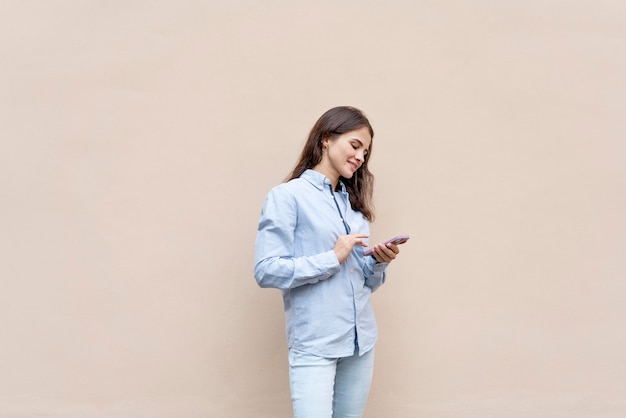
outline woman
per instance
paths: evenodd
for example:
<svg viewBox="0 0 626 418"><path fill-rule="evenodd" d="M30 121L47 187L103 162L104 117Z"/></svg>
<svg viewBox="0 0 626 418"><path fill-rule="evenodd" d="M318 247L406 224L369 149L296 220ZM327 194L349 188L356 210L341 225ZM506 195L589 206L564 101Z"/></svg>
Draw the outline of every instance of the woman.
<svg viewBox="0 0 626 418"><path fill-rule="evenodd" d="M400 253L395 244L377 245L371 257L363 255L369 233L369 223L374 217L372 203L373 176L367 167L372 147L373 130L368 120L361 111L352 107L336 107L323 114L313 127L299 159L288 181L273 188L266 196L258 228L255 249L255 278L260 286L282 289L289 351L290 385L295 418L353 418L362 416L371 383L377 329L369 295L385 282L387 265Z"/></svg>

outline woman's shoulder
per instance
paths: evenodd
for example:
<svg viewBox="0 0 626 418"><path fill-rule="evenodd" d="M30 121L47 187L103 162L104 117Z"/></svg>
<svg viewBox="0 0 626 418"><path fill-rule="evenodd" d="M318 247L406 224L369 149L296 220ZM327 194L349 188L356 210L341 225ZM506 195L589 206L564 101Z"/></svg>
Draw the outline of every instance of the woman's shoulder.
<svg viewBox="0 0 626 418"><path fill-rule="evenodd" d="M270 189L267 195L268 197L281 198L292 198L296 197L301 193L302 183L302 179L296 178L276 185Z"/></svg>
<svg viewBox="0 0 626 418"><path fill-rule="evenodd" d="M273 187L270 191L270 193L297 193L306 187L307 181L302 178L294 178L279 184Z"/></svg>

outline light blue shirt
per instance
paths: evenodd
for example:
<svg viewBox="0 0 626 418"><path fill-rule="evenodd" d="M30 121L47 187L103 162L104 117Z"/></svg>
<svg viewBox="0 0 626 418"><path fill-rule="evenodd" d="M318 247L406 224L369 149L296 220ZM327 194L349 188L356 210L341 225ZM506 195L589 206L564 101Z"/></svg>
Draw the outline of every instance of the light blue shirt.
<svg viewBox="0 0 626 418"><path fill-rule="evenodd" d="M334 358L352 356L357 341L360 356L372 349L377 339L377 327L370 299L370 294L385 282L387 263L378 263L372 256L363 257L364 247L356 245L345 262L340 264L333 249L338 237L346 234L346 227L353 234L360 233L369 234L369 223L362 213L352 210L344 184L340 183L341 192L333 192L330 180L320 173L313 170L307 170L298 178L274 187L266 197L259 223L255 246L255 278L260 286L281 289L285 312L288 347L319 356Z"/></svg>

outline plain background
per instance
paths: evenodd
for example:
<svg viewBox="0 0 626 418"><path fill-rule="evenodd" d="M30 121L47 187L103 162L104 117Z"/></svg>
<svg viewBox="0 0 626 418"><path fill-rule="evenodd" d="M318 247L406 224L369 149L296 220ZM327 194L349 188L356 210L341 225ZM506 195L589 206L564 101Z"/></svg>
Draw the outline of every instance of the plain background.
<svg viewBox="0 0 626 418"><path fill-rule="evenodd" d="M402 232L413 236L389 271L389 281L373 297L380 329L375 378L365 418L626 417L626 4L622 0L262 1L153 1L5 0L0 5L0 282L0 416L4 418L41 417L286 418L290 416L283 315L279 291L258 288L252 276L253 243L264 194L288 174L312 125L325 110L338 104L364 109L375 129L371 168L376 176L374 242Z"/></svg>

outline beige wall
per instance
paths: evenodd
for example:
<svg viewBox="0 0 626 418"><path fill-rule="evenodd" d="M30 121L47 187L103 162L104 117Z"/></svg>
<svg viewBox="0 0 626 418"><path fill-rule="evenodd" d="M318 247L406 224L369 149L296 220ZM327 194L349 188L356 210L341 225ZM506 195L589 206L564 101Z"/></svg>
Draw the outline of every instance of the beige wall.
<svg viewBox="0 0 626 418"><path fill-rule="evenodd" d="M253 243L263 195L288 173L313 122L326 109L343 103L360 107L369 115L376 132L372 165L377 178L376 198L378 221L372 225L373 241L404 232L413 236L389 271L389 283L373 296L381 332L375 378L366 418L605 417L626 417L626 127L626 3L619 1L494 0L365 2L361 1L29 1L7 0L0 5L0 164L1 198L0 271L0 417L185 417L289 417L290 413L282 309L278 291L258 289L252 275Z"/></svg>

